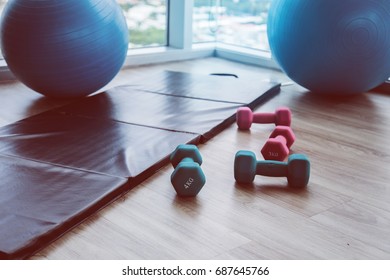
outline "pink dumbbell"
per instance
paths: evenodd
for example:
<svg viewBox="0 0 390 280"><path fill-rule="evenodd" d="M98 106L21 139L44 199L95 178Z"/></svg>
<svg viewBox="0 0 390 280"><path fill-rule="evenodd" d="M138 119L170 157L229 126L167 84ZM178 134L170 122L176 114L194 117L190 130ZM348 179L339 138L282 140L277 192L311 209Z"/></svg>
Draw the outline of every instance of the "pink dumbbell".
<svg viewBox="0 0 390 280"><path fill-rule="evenodd" d="M263 154L264 159L269 160L273 160L282 161L289 155L290 149L295 140L295 136L292 130L289 126L276 126L276 127L269 137L265 144L261 150L262 156Z"/></svg>
<svg viewBox="0 0 390 280"><path fill-rule="evenodd" d="M291 112L289 108L285 107L281 107L277 109L274 113L253 113L251 109L247 107L241 107L237 109L236 117L236 121L239 128L243 130L247 130L251 127L252 123L275 123L275 125L279 125L290 126L291 124Z"/></svg>

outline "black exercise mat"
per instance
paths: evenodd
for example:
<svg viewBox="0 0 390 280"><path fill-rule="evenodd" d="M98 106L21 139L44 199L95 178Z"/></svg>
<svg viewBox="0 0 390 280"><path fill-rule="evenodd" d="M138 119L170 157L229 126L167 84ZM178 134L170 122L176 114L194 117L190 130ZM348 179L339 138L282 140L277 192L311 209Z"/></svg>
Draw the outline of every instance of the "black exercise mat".
<svg viewBox="0 0 390 280"><path fill-rule="evenodd" d="M138 90L131 87L116 87L106 92L86 99L80 102L59 108L59 112L75 116L80 116L102 120L114 120L124 123L135 124L167 130L179 132L185 132L195 134L199 134L209 139L215 130L223 130L218 128L226 122L231 123L239 106L235 104L210 101L162 95Z"/></svg>
<svg viewBox="0 0 390 280"><path fill-rule="evenodd" d="M162 71L151 76L146 79L142 79L134 85L139 89L156 93L163 94L208 100L218 101L228 103L255 105L256 101L261 101L264 94L275 93L279 91L280 87L279 83L266 80L261 80L260 76L258 80L250 80L243 77L238 78L210 75L204 75L170 71Z"/></svg>
<svg viewBox="0 0 390 280"><path fill-rule="evenodd" d="M15 259L28 257L54 240L117 197L138 184L168 163L168 156L179 144L191 142L197 144L200 136L195 134L175 132L105 120L96 120L75 116L70 116L51 111L43 113L0 128L0 174L3 178L0 183L0 259Z"/></svg>
<svg viewBox="0 0 390 280"><path fill-rule="evenodd" d="M0 196L0 259L19 259L30 255L56 239L69 229L75 226L128 189L127 179L78 170L17 158L0 155L0 175L1 179Z"/></svg>
<svg viewBox="0 0 390 280"><path fill-rule="evenodd" d="M0 128L0 166L7 179L0 181L0 194L5 198L0 200L0 209L4 214L0 218L1 237L15 234L15 238L3 238L0 244L0 258L25 258L44 247L91 214L106 205L116 197L143 181L168 162L169 155L179 144L186 143L197 144L215 135L234 121L237 107L245 105L253 108L279 92L279 84L253 81L254 88L241 80L228 77L194 75L174 72L164 72L151 79L145 80L141 84L118 87L96 95L78 100L69 105L39 114ZM28 205L29 213L29 220L18 211L21 206ZM45 214L52 213L57 218L53 221L45 218ZM25 196L20 194L26 185L30 187ZM95 176L103 179L101 184L94 184ZM48 210L56 204L58 209ZM90 195L89 190L95 191L95 195ZM34 199L35 194L43 199Z"/></svg>
<svg viewBox="0 0 390 280"><path fill-rule="evenodd" d="M246 85L240 80L229 77L198 75L192 75L184 73L166 71L149 78L154 81L163 80L164 86L159 93L137 89L144 86L131 85L116 87L109 90L76 103L69 104L58 109L61 113L97 119L107 119L127 123L160 128L174 131L194 133L202 135L201 142L207 141L235 121L235 115L237 108L244 105L254 108L280 91L279 84L266 82L260 82L256 83L262 91L260 95L258 89L253 91L244 89ZM197 92L189 90L182 92L178 89L173 89L177 84L177 80L190 80L189 88L200 83L203 88L207 84L217 85L223 81L235 86L223 94L242 103L235 103L213 100L219 98L217 93L210 95L207 100L202 98L206 92L202 91ZM170 90L165 84L171 77L175 82ZM178 93L174 95L163 94L167 91ZM189 95L177 95L180 93L184 93L193 92ZM141 84L147 84L146 80ZM244 103L250 99L250 103ZM168 77L166 80L161 77ZM241 88L240 92L236 88Z"/></svg>
<svg viewBox="0 0 390 280"><path fill-rule="evenodd" d="M75 116L71 116L52 111L49 111L0 128L0 154L7 155L89 171L127 178L134 178L151 168L156 170L155 165L161 166L169 155L179 144L191 142L197 143L199 135L188 133L182 133L106 120L98 120Z"/></svg>

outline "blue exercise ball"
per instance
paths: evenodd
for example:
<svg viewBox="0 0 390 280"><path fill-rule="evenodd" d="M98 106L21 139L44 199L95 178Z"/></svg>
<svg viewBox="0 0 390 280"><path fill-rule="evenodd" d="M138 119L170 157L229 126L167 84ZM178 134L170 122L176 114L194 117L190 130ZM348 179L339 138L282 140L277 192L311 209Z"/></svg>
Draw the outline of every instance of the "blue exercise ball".
<svg viewBox="0 0 390 280"><path fill-rule="evenodd" d="M383 83L390 75L390 0L272 0L267 25L267 31L271 52L276 61L282 69L292 80L313 92L343 95L361 93L369 90Z"/></svg>
<svg viewBox="0 0 390 280"><path fill-rule="evenodd" d="M81 97L91 94L104 86L116 76L124 63L128 48L129 35L127 25L121 9L115 0L9 0L5 5L0 24L1 32L1 50L11 72L24 84L34 90L48 97Z"/></svg>

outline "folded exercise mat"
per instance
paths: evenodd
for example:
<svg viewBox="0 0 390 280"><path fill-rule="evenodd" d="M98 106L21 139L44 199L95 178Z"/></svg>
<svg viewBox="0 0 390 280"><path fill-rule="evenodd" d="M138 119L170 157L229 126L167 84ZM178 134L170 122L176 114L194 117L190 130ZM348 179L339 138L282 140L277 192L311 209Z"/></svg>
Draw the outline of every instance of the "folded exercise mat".
<svg viewBox="0 0 390 280"><path fill-rule="evenodd" d="M237 108L244 105L254 108L280 91L279 83L261 82L255 83L258 89L246 88L241 80L232 78L206 75L196 75L178 72L164 71L153 76L143 81L137 86L131 85L116 87L76 103L61 107L57 110L62 113L97 119L108 119L126 123L136 124L176 131L200 134L203 142L213 137L234 121ZM222 95L216 90L215 85L226 84L232 85L228 90L226 87L223 95L225 99L236 100L237 104L231 101L226 102L221 99ZM160 84L160 91L145 91L138 88L146 88L150 80ZM180 89L174 87L178 85L178 81L186 80L189 85L186 91ZM191 89L192 85L197 88L199 83L204 89L208 83L207 89L200 90ZM167 92L174 92L174 95L164 94ZM168 87L170 79L173 85Z"/></svg>
<svg viewBox="0 0 390 280"><path fill-rule="evenodd" d="M49 111L0 128L0 173L3 178L0 183L0 259L25 258L46 245L126 191L151 175L168 162L168 156L178 144L197 141L199 134L181 133L105 120L93 120Z"/></svg>
<svg viewBox="0 0 390 280"><path fill-rule="evenodd" d="M128 188L126 179L92 172L79 170L12 157L0 155L0 174L1 178L0 193L0 259L20 259L30 255L56 239L68 230L76 225L124 192Z"/></svg>
<svg viewBox="0 0 390 280"><path fill-rule="evenodd" d="M234 121L236 108L244 105L254 108L278 92L280 87L277 83L259 82L254 81L249 85L241 80L233 78L172 72L162 72L138 84L117 87L90 97L78 100L68 105L39 114L0 128L0 171L4 179L0 181L0 258L26 258L45 246L123 193L140 183L168 162L169 155L179 144L188 143L197 144L215 135Z"/></svg>
<svg viewBox="0 0 390 280"><path fill-rule="evenodd" d="M191 142L196 143L199 135L188 133L182 133L106 120L99 120L76 116L65 115L54 111L48 111L0 128L0 154L12 156L74 168L127 178L134 178L151 169L157 170L161 165L165 164L164 160L179 144Z"/></svg>
<svg viewBox="0 0 390 280"><path fill-rule="evenodd" d="M212 75L205 75L171 71L161 71L145 79L140 79L134 86L141 90L162 94L217 101L228 103L233 103L250 106L255 104L259 101L263 100L262 96L272 93L277 93L281 87L279 83L266 80L261 80L260 76L258 80L250 80L244 77L239 78L229 77L224 77Z"/></svg>
<svg viewBox="0 0 390 280"><path fill-rule="evenodd" d="M179 132L183 132L202 135L202 138L210 139L214 135L233 122L237 108L241 105L219 102L162 95L138 90L131 87L117 87L104 93L93 96L80 102L59 108L56 111L74 116L81 116L101 120L113 120L123 123L136 124L144 126Z"/></svg>

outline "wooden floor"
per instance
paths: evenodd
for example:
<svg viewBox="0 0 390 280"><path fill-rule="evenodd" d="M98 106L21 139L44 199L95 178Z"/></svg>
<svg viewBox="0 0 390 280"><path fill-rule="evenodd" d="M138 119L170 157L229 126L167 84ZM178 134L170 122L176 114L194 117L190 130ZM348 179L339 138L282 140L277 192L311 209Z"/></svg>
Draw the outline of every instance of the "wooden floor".
<svg viewBox="0 0 390 280"><path fill-rule="evenodd" d="M390 94L369 93L347 98L332 99L315 95L296 85L285 85L280 94L256 111L271 111L280 106L289 106L294 114L292 126L297 138L292 148L292 153L306 153L311 161L312 172L308 187L304 189L292 189L287 187L285 178L256 177L254 185L244 187L236 184L233 175L234 154L240 149L253 150L260 158L260 150L274 125L254 125L250 132L241 132L233 125L199 148L205 162L202 166L208 182L195 199L181 199L177 197L170 183L171 166L167 166L150 178L33 257L33 259L390 259ZM216 58L202 59L144 67L133 68L122 71L108 87L131 82L133 79L166 69L205 74L212 72L227 72L253 79L253 83L265 79L288 80L284 75L278 72L240 64ZM0 84L0 126L62 104L41 97L16 82Z"/></svg>

